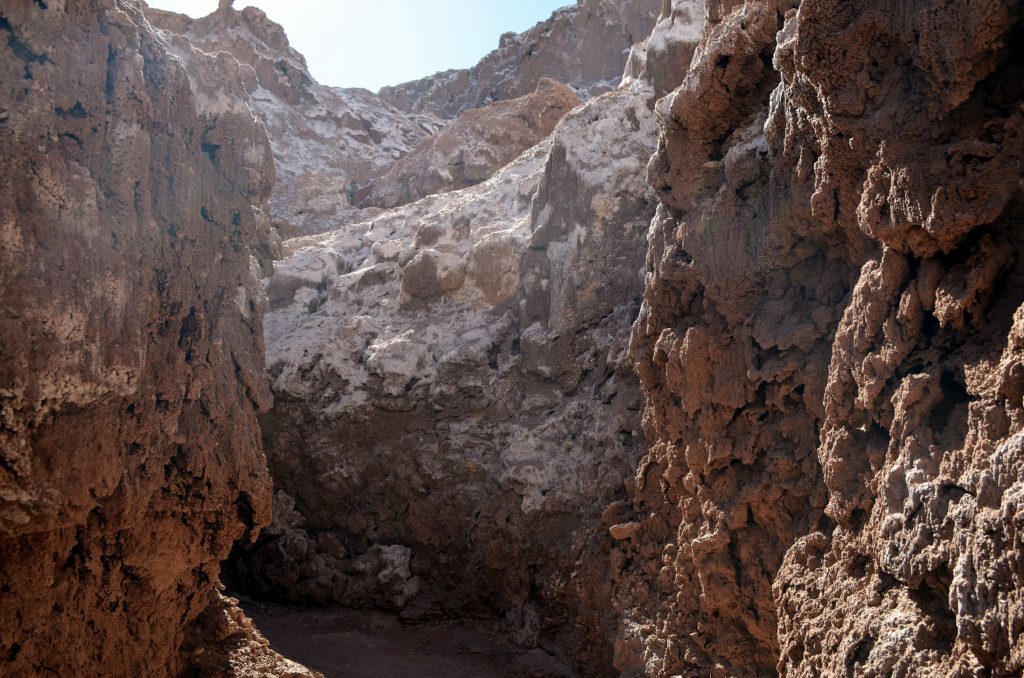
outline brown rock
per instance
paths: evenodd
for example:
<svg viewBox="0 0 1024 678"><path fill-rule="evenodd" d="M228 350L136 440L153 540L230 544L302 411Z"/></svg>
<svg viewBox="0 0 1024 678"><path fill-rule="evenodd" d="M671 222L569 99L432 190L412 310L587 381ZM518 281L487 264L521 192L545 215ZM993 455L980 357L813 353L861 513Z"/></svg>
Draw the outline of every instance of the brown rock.
<svg viewBox="0 0 1024 678"><path fill-rule="evenodd" d="M83 0L75 3L7 3L0 16L0 292L0 673L12 676L178 675L192 657L179 655L192 620L205 610L218 579L219 563L235 542L270 519L269 482L255 412L270 403L262 365L263 294L253 272L252 253L260 249L260 210L274 180L266 136L244 100L237 62L208 56L210 77L218 77L222 106L212 106L149 27L135 2Z"/></svg>
<svg viewBox="0 0 1024 678"><path fill-rule="evenodd" d="M641 526L618 586L617 603L622 612L616 663L623 672L650 675L1011 675L1022 671L1020 583L1024 577L1017 515L1021 510L1020 342L1024 237L1020 227L1024 153L1019 4L1008 2L926 2L905 15L881 4L803 0L798 11L788 2L707 3L708 29L682 85L665 103L661 146L649 172L663 205L652 227L644 307L635 326L633 346L647 400L644 424L650 448L637 473L631 498Z"/></svg>
<svg viewBox="0 0 1024 678"><path fill-rule="evenodd" d="M578 0L576 4L558 10L548 19L521 34L509 33L502 36L499 47L470 69L446 71L415 81L381 89L378 96L402 111L429 114L444 119L453 119L468 110L485 106L490 103L524 96L535 90L544 77L566 84L576 90L582 98L588 98L613 89L620 81L630 48L649 35L661 8L662 0Z"/></svg>
<svg viewBox="0 0 1024 678"><path fill-rule="evenodd" d="M553 80L542 79L533 93L513 100L496 102L482 108L467 111L438 133L424 140L406 156L396 162L388 172L354 195L360 207L378 207L389 208L403 205L429 195L460 189L480 183L551 133L559 120L581 101L571 89Z"/></svg>
<svg viewBox="0 0 1024 678"><path fill-rule="evenodd" d="M193 624L192 633L182 652L190 666L186 675L197 676L214 676L226 678L324 678L321 674L283 657L272 649L268 640L262 636L253 623L238 606L239 600L228 598L219 593L211 593L210 604Z"/></svg>
<svg viewBox="0 0 1024 678"><path fill-rule="evenodd" d="M629 539L635 536L639 530L640 524L636 522L632 522L628 523L623 523L614 525L608 529L611 537L617 541L621 541Z"/></svg>

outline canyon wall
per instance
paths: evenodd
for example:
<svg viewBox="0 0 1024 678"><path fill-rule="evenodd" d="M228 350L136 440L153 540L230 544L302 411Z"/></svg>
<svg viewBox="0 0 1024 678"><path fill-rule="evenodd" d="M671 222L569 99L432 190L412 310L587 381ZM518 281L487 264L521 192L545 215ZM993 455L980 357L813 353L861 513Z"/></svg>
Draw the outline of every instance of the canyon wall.
<svg viewBox="0 0 1024 678"><path fill-rule="evenodd" d="M444 125L442 121L423 115L410 115L396 109L365 89L328 87L317 83L310 74L304 57L290 45L283 29L254 6L236 10L225 0L218 10L200 19L147 7L145 15L173 43L179 35L196 48L211 54L226 52L250 67L249 103L265 122L273 150L278 179L269 200L271 217L285 236L330 230L369 214L352 206L352 191L387 172L395 162ZM190 74L201 77L202 67L190 66Z"/></svg>
<svg viewBox="0 0 1024 678"><path fill-rule="evenodd" d="M0 187L0 662L11 675L197 674L309 675L270 651L232 601L218 594L219 563L240 538L225 575L248 591L282 600L390 608L409 620L502 614L515 640L574 661L585 676L1017 675L1024 670L1024 552L1019 531L1024 493L1024 184L1024 8L1019 0L670 0L642 3L584 0L503 45L476 67L373 93L319 87L279 28L257 10L222 8L198 21L120 0L49 1L0 9ZM485 141L526 95L558 105L519 141L494 141L494 155L470 178L389 197L453 147ZM358 208L352 198L379 180L387 207ZM546 131L575 101L549 74L591 97ZM330 232L281 242L273 228ZM276 484L272 506L260 429Z"/></svg>
<svg viewBox="0 0 1024 678"><path fill-rule="evenodd" d="M468 187L482 182L548 136L564 115L581 102L570 88L554 80L542 79L533 93L511 100L500 101L466 112L434 135L426 139L393 165L386 174L356 191L354 198L358 205L388 208L404 205L427 196Z"/></svg>
<svg viewBox="0 0 1024 678"><path fill-rule="evenodd" d="M589 98L613 88L619 83L631 46L647 39L662 10L663 0L577 0L576 4L558 10L548 19L521 34L507 33L501 37L499 46L471 68L447 71L408 83L382 88L379 93L381 98L403 111L429 114L444 119L451 119L466 111L497 101L523 96L533 91L543 77L553 79L575 88L582 98Z"/></svg>
<svg viewBox="0 0 1024 678"><path fill-rule="evenodd" d="M257 254L273 249L268 221L259 208L271 191L274 173L267 136L246 102L241 67L233 58L208 57L209 89L191 79L144 20L137 3L120 0L6 3L0 15L0 280L0 673L13 676L177 675L193 661L181 648L197 643L188 625L207 609L241 618L230 602L216 596L220 563L235 542L270 520L270 486L255 413L270 401L263 365L262 316L266 299L257 278ZM300 676L299 668L268 652L250 630L242 629L263 666Z"/></svg>
<svg viewBox="0 0 1024 678"><path fill-rule="evenodd" d="M1022 300L1022 88L1021 3L995 0L842 3L835 0L771 1L707 2L707 33L680 88L659 104L663 135L648 174L661 203L651 229L647 287L631 344L647 401L643 424L649 447L632 483L628 538L620 542L616 605L622 611L615 665L626 675L744 676L749 675L1017 675L1024 667L1021 593L1024 559L1019 530L1022 492Z"/></svg>
<svg viewBox="0 0 1024 678"><path fill-rule="evenodd" d="M433 614L506 614L521 643L534 644L542 632L570 630L577 615L561 608L571 603L572 571L591 566L583 552L606 537L598 525L603 507L616 499L642 448L638 433L639 393L630 365L623 359L641 291L642 243L654 207L642 179L642 159L654 149L655 127L643 93L621 91L598 99L563 121L552 137L479 186L428 198L332 234L286 243L299 249L278 264L269 283L268 356L276 404L263 420L266 445L279 494L274 525L251 554L238 563L238 580L270 597L402 609L409 618ZM616 141L615 169L606 175L601 144L588 144L582 133L594 118ZM597 571L581 585L597 585L603 577Z"/></svg>
<svg viewBox="0 0 1024 678"><path fill-rule="evenodd" d="M260 595L302 601L395 608L410 620L440 614L504 616L517 641L570 655L591 675L610 675L613 632L607 531L626 499L624 484L644 450L639 431L640 394L631 363L625 358L631 324L639 307L646 236L655 203L642 171L656 144L655 86L635 74L622 87L591 100L562 119L553 134L479 186L429 197L328 234L292 240L268 283L267 350L276 406L262 419L268 456L276 484L275 519L256 546L237 553L230 566L231 581ZM683 74L704 17L679 14L691 30L659 31L666 40L683 39L675 72Z"/></svg>

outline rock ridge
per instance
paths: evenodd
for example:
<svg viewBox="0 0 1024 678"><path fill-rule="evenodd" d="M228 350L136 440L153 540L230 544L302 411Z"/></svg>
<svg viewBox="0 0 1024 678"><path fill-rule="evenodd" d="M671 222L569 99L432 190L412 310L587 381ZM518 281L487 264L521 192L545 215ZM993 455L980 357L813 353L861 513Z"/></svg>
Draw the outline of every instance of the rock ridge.
<svg viewBox="0 0 1024 678"><path fill-rule="evenodd" d="M615 664L624 674L661 676L1012 675L1021 671L1021 544L1018 531L1021 483L1019 362L1022 168L1021 5L1015 2L923 2L910 11L901 4L803 2L706 2L707 29L682 85L658 105L663 133L648 174L661 203L652 225L644 302L631 342L646 398L644 427L649 447L631 490L632 524L616 595L621 617Z"/></svg>
<svg viewBox="0 0 1024 678"><path fill-rule="evenodd" d="M482 182L549 135L563 116L581 102L569 87L550 79L542 78L534 92L512 100L496 102L481 108L467 111L437 133L421 142L407 155L397 161L384 175L355 191L354 202L361 207L391 208L404 205L427 196L468 187Z"/></svg>
<svg viewBox="0 0 1024 678"><path fill-rule="evenodd" d="M582 99L586 99L614 88L619 83L631 46L645 40L659 16L662 0L577 0L576 4L555 11L549 19L520 34L508 33L502 36L499 46L470 69L444 71L420 80L380 89L379 96L398 109L412 113L425 113L444 119L453 119L468 110L481 107L493 102L521 97L535 90L542 78L554 79L574 88Z"/></svg>
<svg viewBox="0 0 1024 678"><path fill-rule="evenodd" d="M253 69L248 76L249 102L265 122L274 154L278 180L269 201L270 213L280 231L289 236L314 230L330 230L359 217L361 212L351 204L351 194L356 188L385 173L394 163L444 124L430 116L408 114L398 110L365 89L327 87L316 82L309 72L305 58L289 44L283 28L255 6L237 10L228 6L200 19L146 7L146 19L167 33L184 37L195 48L213 54L226 52Z"/></svg>

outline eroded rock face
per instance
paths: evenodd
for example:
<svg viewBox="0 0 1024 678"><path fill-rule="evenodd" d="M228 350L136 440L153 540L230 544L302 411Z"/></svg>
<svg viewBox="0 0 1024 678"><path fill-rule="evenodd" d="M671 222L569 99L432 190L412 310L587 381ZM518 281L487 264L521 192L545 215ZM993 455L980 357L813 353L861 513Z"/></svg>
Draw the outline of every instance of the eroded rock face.
<svg viewBox="0 0 1024 678"><path fill-rule="evenodd" d="M235 11L229 4L206 17L194 20L184 15L148 8L144 11L148 20L168 33L173 43L180 34L196 47L208 53L228 52L250 68L250 103L265 121L276 161L277 181L270 203L270 212L285 235L330 230L369 214L352 207L351 191L384 174L395 162L443 125L430 116L412 116L396 109L367 90L321 86L310 76L304 57L290 46L283 29L254 6ZM192 77L201 77L200 69L189 68Z"/></svg>
<svg viewBox="0 0 1024 678"><path fill-rule="evenodd" d="M199 617L192 623L191 632L183 651L190 664L184 675L197 678L211 676L221 678L324 678L322 674L311 670L271 650L269 642L239 607L238 599L225 597L222 593L212 592L209 597L209 604Z"/></svg>
<svg viewBox="0 0 1024 678"><path fill-rule="evenodd" d="M513 100L496 102L482 108L470 110L433 136L425 140L400 160L383 176L373 181L361 191L356 191L355 200L358 205L390 208L406 204L427 196L468 187L482 182L551 133L561 118L580 102L573 90L553 80L543 78L533 93Z"/></svg>
<svg viewBox="0 0 1024 678"><path fill-rule="evenodd" d="M287 242L290 254L267 283L272 306L267 325L268 354L276 405L263 421L272 469L280 488L273 525L255 549L236 561L235 577L265 596L401 608L408 617L435 611L506 616L519 642L567 648L592 676L611 672L611 625L608 526L618 520L624 486L640 455L638 387L625 351L639 299L646 232L654 205L642 171L655 146L654 89L636 77L619 89L593 99L564 118L550 137L478 186L421 200L336 232Z"/></svg>
<svg viewBox="0 0 1024 678"><path fill-rule="evenodd" d="M708 30L682 86L660 105L664 133L649 175L662 203L651 229L647 290L632 342L647 400L643 426L650 445L632 487L632 514L624 516L617 605L624 611L615 664L628 675L960 675L1015 674L1022 670L1020 585L1024 570L1020 539L1021 454L1022 208L1021 6L1013 2L923 2L914 6L805 0L707 4Z"/></svg>
<svg viewBox="0 0 1024 678"><path fill-rule="evenodd" d="M272 248L260 209L273 184L273 167L265 132L245 102L239 64L214 58L208 69L221 99L212 103L146 23L135 1L83 0L73 3L7 3L0 13L0 372L0 655L3 675L178 675L192 658L179 655L190 622L206 609L218 578L219 564L234 542L270 520L270 487L255 412L270 403L263 368L262 316L265 302L253 254Z"/></svg>
<svg viewBox="0 0 1024 678"><path fill-rule="evenodd" d="M477 187L429 197L339 232L287 242L294 253L279 264L267 287L273 304L266 332L277 404L263 422L278 487L274 522L256 548L233 562L237 580L267 596L390 607L413 617L436 610L466 614L504 613L518 641L568 651L590 676L610 673L612 624L609 527L620 522L625 508L623 483L640 456L638 385L625 352L640 290L645 237L653 203L641 171L654 148L654 86L637 72L619 90L596 98L563 119L552 136ZM677 54L677 85L696 42L692 30L672 33L690 40ZM668 12L665 22L693 18Z"/></svg>
<svg viewBox="0 0 1024 678"><path fill-rule="evenodd" d="M380 97L400 110L451 119L468 110L481 107L493 102L524 96L535 90L542 78L550 78L573 87L583 99L613 89L619 83L631 46L647 38L662 9L662 0L578 0L576 4L556 11L550 18L521 34L509 33L502 36L499 47L470 69L448 71L415 81L381 89Z"/></svg>

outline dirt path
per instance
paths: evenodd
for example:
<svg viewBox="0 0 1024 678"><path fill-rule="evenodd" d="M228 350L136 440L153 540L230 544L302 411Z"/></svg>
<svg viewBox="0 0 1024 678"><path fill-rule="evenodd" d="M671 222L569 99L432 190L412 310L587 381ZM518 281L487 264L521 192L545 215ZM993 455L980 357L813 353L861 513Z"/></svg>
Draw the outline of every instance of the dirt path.
<svg viewBox="0 0 1024 678"><path fill-rule="evenodd" d="M574 674L543 650L524 651L502 642L485 623L477 625L445 623L411 625L404 623L396 616L384 613L338 609L300 609L259 604L243 601L242 606L275 650L287 657L323 673L328 678L571 678Z"/></svg>

